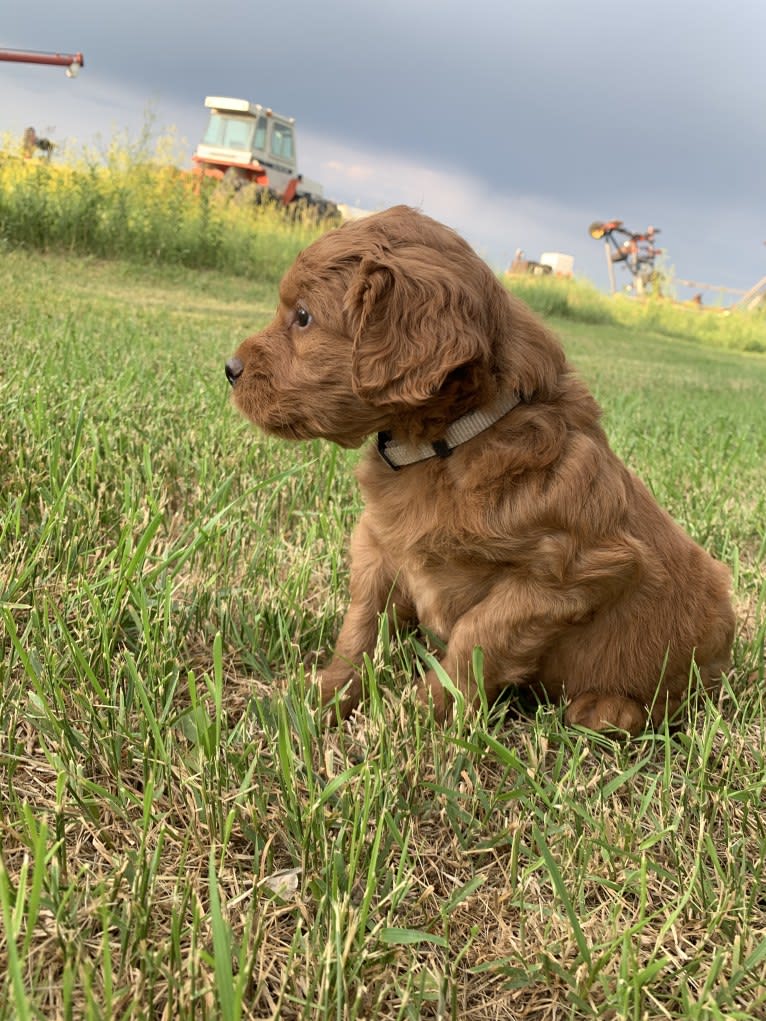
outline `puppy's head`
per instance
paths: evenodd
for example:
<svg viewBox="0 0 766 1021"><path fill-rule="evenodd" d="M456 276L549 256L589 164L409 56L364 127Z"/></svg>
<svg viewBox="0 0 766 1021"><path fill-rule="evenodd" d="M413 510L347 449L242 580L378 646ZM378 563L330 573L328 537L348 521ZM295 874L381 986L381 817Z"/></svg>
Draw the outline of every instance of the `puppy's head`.
<svg viewBox="0 0 766 1021"><path fill-rule="evenodd" d="M290 438L326 437L344 446L357 446L371 433L417 417L433 422L450 421L496 394L495 349L508 329L509 297L489 268L456 233L412 209L397 207L331 231L301 253L281 283L279 309L271 325L243 342L227 364L227 376L234 389L234 401L242 412L267 431Z"/></svg>

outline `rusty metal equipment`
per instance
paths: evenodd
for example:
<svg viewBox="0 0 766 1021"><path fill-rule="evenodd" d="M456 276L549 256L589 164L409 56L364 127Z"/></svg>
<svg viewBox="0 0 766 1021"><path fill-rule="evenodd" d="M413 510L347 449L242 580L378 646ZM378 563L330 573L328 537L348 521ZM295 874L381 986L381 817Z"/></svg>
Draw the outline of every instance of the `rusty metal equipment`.
<svg viewBox="0 0 766 1021"><path fill-rule="evenodd" d="M66 77L75 78L84 64L84 58L82 52L72 53L53 53L47 52L7 49L0 49L0 61L61 66L66 67Z"/></svg>
<svg viewBox="0 0 766 1021"><path fill-rule="evenodd" d="M633 276L636 294L643 294L651 282L656 278L655 260L664 250L655 245L655 239L660 229L650 226L642 233L632 232L625 228L622 220L612 220L604 222L597 221L590 224L589 235L597 240L603 239L610 283L612 292L616 290L614 264L623 263Z"/></svg>

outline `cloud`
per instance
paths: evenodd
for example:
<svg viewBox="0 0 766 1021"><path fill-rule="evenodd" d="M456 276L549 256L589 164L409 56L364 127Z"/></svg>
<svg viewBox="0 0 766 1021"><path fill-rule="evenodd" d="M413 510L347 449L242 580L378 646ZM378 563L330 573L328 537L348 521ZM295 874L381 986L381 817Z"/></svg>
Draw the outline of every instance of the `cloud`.
<svg viewBox="0 0 766 1021"><path fill-rule="evenodd" d="M326 175L337 175L342 178L352 181L363 181L368 180L374 177L376 172L374 167L357 163L346 164L334 159L333 160L325 161L321 164L322 168Z"/></svg>
<svg viewBox="0 0 766 1021"><path fill-rule="evenodd" d="M408 159L392 151L367 149L364 153L342 141L304 131L300 142L304 160L321 168L325 194L334 199L375 211L400 203L416 206L435 218L448 223L465 236L485 258L498 268L505 268L517 247L523 247L533 259L545 251L566 251L584 263L589 261L591 240L587 236L588 212L540 195L528 194L515 196L496 188L488 188L486 183L472 174ZM353 163L361 156L364 162Z"/></svg>

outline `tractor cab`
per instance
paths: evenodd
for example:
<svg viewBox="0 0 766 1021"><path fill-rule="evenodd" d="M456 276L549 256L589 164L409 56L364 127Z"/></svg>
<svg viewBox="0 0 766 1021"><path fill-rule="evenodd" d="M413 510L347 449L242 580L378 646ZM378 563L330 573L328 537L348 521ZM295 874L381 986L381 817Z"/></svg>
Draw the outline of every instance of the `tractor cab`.
<svg viewBox="0 0 766 1021"><path fill-rule="evenodd" d="M199 168L212 176L222 176L231 168L234 175L267 186L281 194L296 175L296 159L294 119L275 114L271 109L240 99L217 97L206 97L205 104L211 111L207 128L193 158Z"/></svg>

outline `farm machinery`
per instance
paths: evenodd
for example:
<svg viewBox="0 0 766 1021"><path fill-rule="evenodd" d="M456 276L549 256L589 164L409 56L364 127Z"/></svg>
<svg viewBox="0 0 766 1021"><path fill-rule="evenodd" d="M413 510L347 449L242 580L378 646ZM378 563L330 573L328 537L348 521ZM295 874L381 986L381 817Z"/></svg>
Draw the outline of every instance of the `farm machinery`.
<svg viewBox="0 0 766 1021"><path fill-rule="evenodd" d="M84 59L81 52L69 54L21 50L0 49L0 61L61 66L66 67L66 77L75 78L84 64Z"/></svg>
<svg viewBox="0 0 766 1021"><path fill-rule="evenodd" d="M0 49L0 62L9 62L61 66L65 67L67 78L75 78L84 64L84 58L82 52L72 53L60 53L20 50ZM23 150L26 157L31 157L36 149L40 149L49 159L55 146L53 142L46 138L40 138L34 128L30 126L25 130L23 142Z"/></svg>
<svg viewBox="0 0 766 1021"><path fill-rule="evenodd" d="M659 279L654 260L664 251L655 245L656 235L661 231L651 225L643 233L635 233L626 229L620 219L605 222L597 221L591 224L589 230L590 236L597 240L604 240L611 291L616 291L614 264L623 263L633 276L636 294L644 294L648 287Z"/></svg>
<svg viewBox="0 0 766 1021"><path fill-rule="evenodd" d="M321 185L305 178L297 170L295 118L278 115L271 109L243 99L209 96L204 100L210 115L206 131L192 158L198 174L221 181L221 186L258 203L266 198L293 209L309 209L319 218L331 219L339 216L338 206L324 198Z"/></svg>
<svg viewBox="0 0 766 1021"><path fill-rule="evenodd" d="M663 275L655 266L655 258L665 250L657 247L654 242L660 229L650 226L642 233L635 233L625 229L621 220L597 221L590 225L589 234L595 239L604 241L609 278L612 292L616 290L613 265L623 263L633 275L635 293L642 297L650 286L659 294ZM751 310L766 304L766 275L747 290L674 277L673 283L686 287L716 292L720 294L729 293L740 296L731 307ZM702 293L698 293L687 303L702 307Z"/></svg>

